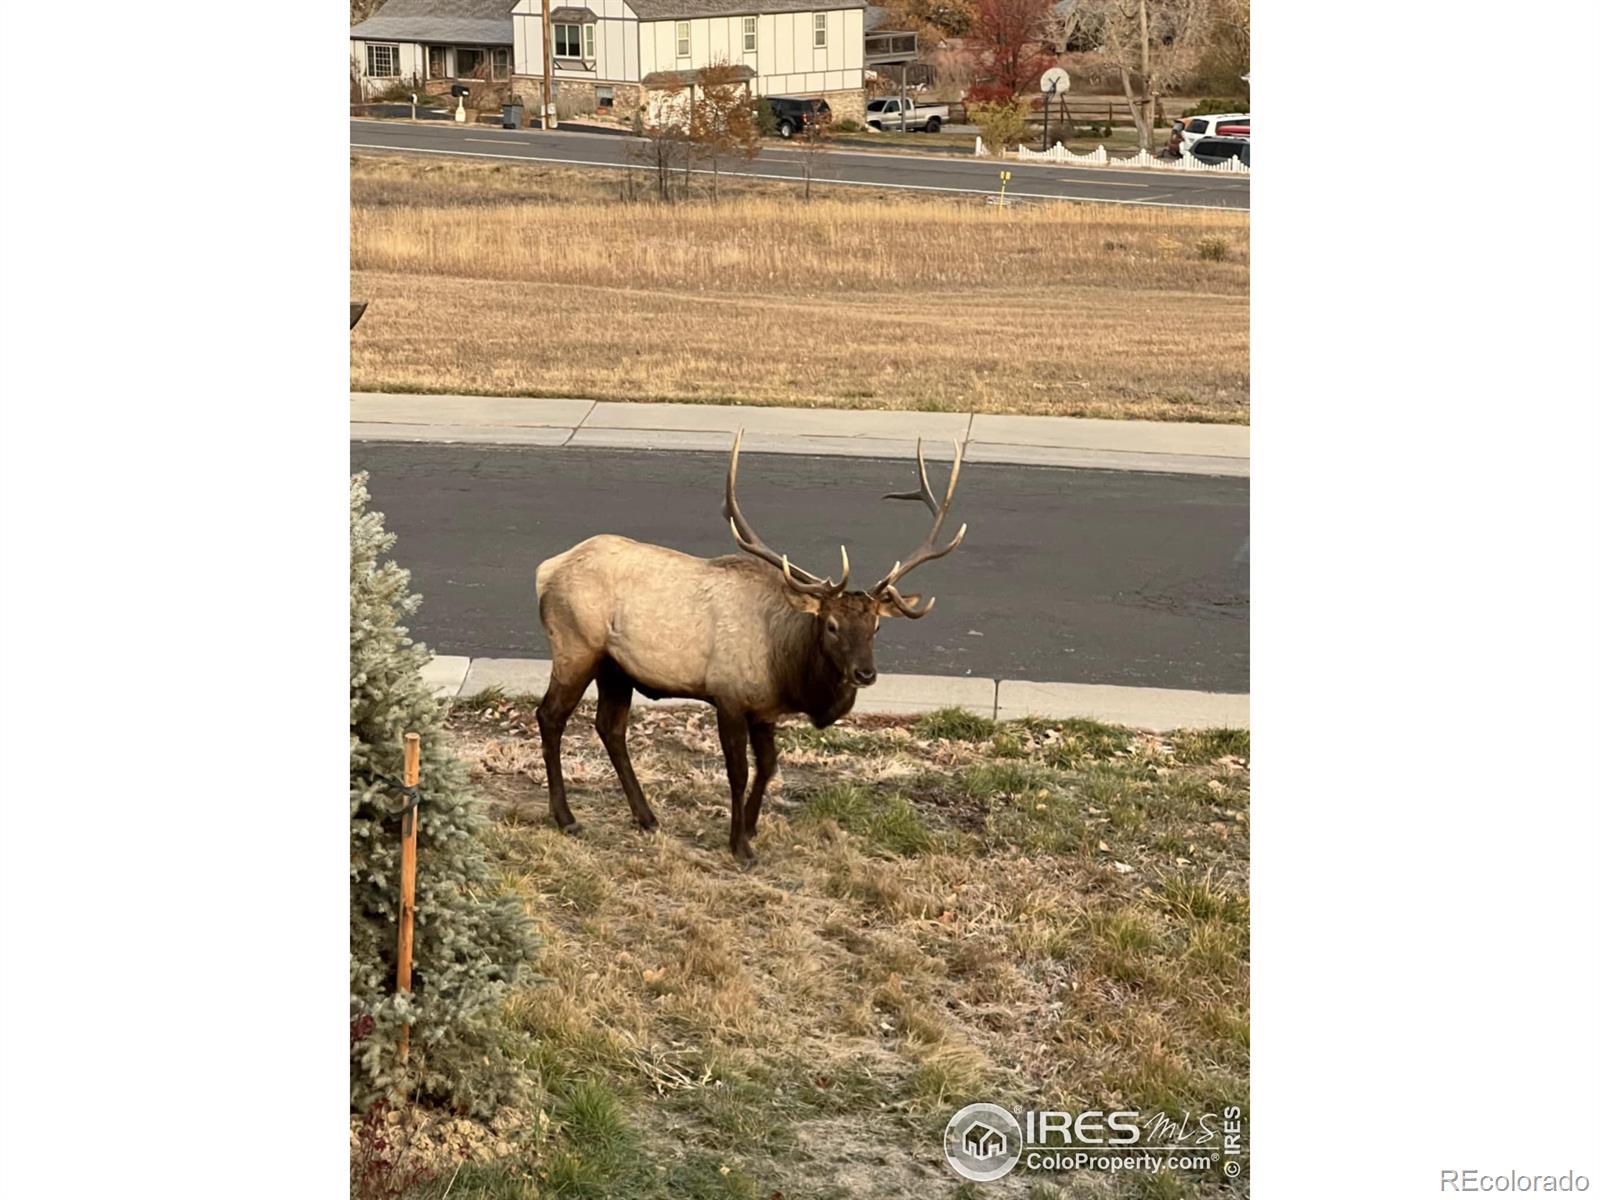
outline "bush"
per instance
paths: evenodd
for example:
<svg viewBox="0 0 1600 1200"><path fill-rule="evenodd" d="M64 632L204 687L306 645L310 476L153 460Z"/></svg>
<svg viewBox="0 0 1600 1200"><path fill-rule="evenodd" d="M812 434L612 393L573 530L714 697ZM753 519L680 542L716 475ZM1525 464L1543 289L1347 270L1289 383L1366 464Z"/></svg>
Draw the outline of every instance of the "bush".
<svg viewBox="0 0 1600 1200"><path fill-rule="evenodd" d="M843 133L858 133L864 131L864 126L853 119L847 118L833 122L833 127L836 132Z"/></svg>
<svg viewBox="0 0 1600 1200"><path fill-rule="evenodd" d="M459 1110L486 1114L519 1095L523 1080L507 1052L512 1038L497 1022L503 998L537 945L517 900L501 892L478 835L485 823L477 800L467 789L465 768L450 750L443 728L444 707L424 684L419 671L431 656L398 622L416 611L421 598L408 592L410 574L392 561L380 561L395 544L379 513L368 513L365 475L357 475L350 487L350 741L351 1099L356 1112L416 1096L446 1101ZM412 994L402 998L394 990L397 928L404 733L422 735L421 805L418 822L418 870ZM397 1062L397 1035L406 1019L412 1022L410 1061L403 1072Z"/></svg>
<svg viewBox="0 0 1600 1200"><path fill-rule="evenodd" d="M1200 239L1197 245L1198 254L1202 260L1219 262L1226 259L1228 252L1228 243L1225 238L1218 236L1210 236Z"/></svg>
<svg viewBox="0 0 1600 1200"><path fill-rule="evenodd" d="M770 104L764 99L758 99L754 105L752 110L755 123L760 136L765 137L772 137L777 136L777 118Z"/></svg>
<svg viewBox="0 0 1600 1200"><path fill-rule="evenodd" d="M1023 107L1020 101L1014 99L1002 102L976 104L969 108L969 119L979 127L984 143L993 153L1003 153L1006 148L1018 144L1026 135L1026 126L1023 115Z"/></svg>
<svg viewBox="0 0 1600 1200"><path fill-rule="evenodd" d="M1220 113L1248 113L1250 109L1248 99L1238 97L1224 98L1206 97L1180 114L1185 118L1198 115Z"/></svg>

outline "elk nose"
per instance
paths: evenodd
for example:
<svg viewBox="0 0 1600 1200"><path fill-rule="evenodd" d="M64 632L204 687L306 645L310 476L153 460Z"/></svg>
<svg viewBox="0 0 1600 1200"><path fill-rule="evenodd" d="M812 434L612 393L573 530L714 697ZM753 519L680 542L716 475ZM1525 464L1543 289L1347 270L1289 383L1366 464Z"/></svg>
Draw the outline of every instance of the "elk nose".
<svg viewBox="0 0 1600 1200"><path fill-rule="evenodd" d="M878 676L874 668L856 668L854 671L854 677L855 683L859 686L864 687L872 685Z"/></svg>

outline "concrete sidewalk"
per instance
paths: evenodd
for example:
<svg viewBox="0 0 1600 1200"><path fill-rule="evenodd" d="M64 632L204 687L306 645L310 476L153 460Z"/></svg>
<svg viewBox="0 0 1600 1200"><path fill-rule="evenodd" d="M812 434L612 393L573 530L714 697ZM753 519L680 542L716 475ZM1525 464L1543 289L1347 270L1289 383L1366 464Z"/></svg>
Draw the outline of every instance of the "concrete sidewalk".
<svg viewBox="0 0 1600 1200"><path fill-rule="evenodd" d="M1007 680L958 676L882 675L874 686L860 692L853 712L864 714L916 715L954 706L991 719L1005 720L1031 716L1053 719L1086 717L1112 724L1155 730L1249 727L1249 695L1163 689ZM541 659L481 658L439 655L424 669L424 678L440 697L471 696L495 687L509 694L542 695L548 682L550 663ZM651 701L636 695L636 705L691 703L687 701ZM596 690L591 684L585 698L595 700Z"/></svg>
<svg viewBox="0 0 1600 1200"><path fill-rule="evenodd" d="M1244 477L1249 476L1249 426L1058 417L788 408L721 405L623 403L568 399L355 393L351 397L351 439L485 444L727 451L736 428L745 428L745 449L755 452L900 458L913 453L918 437L930 440L930 456L949 457L948 441L963 440L968 461Z"/></svg>

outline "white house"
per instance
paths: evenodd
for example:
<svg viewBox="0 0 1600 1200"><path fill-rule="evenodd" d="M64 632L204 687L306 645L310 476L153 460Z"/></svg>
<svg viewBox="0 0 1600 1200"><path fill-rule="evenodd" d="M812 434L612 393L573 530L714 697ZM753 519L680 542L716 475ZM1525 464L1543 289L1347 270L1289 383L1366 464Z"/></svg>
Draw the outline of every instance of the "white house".
<svg viewBox="0 0 1600 1200"><path fill-rule="evenodd" d="M363 97L388 89L445 92L453 82L509 85L512 76L513 0L388 0L375 15L351 28L352 71L359 76Z"/></svg>
<svg viewBox="0 0 1600 1200"><path fill-rule="evenodd" d="M640 105L640 89L667 82L669 77L693 84L699 70L721 60L748 69L755 94L822 96L837 116L860 118L863 112L864 0L586 0L579 5L567 1L552 10L553 72L565 107L579 111L632 110ZM541 0L519 0L512 12L515 74L532 88L543 74Z"/></svg>
<svg viewBox="0 0 1600 1200"><path fill-rule="evenodd" d="M863 116L865 0L571 0L551 0L553 71L561 112L635 111L643 102L643 91L672 79L693 84L699 70L721 60L746 69L755 94L824 96L838 118ZM450 82L470 81L520 93L536 106L543 73L542 0L388 0L376 15L351 29L353 63L367 96L398 81L415 82L429 91L446 91Z"/></svg>

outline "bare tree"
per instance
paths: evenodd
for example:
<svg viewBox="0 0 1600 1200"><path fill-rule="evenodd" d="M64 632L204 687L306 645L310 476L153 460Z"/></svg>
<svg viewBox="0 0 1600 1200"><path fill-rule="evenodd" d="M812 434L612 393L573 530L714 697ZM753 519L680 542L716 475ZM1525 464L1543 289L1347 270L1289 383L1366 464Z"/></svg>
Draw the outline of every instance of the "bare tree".
<svg viewBox="0 0 1600 1200"><path fill-rule="evenodd" d="M690 145L712 166L712 199L718 198L719 161L725 157L755 158L760 153L760 134L745 78L747 71L719 58L700 72L700 93L693 107L688 128Z"/></svg>
<svg viewBox="0 0 1600 1200"><path fill-rule="evenodd" d="M1212 13L1206 44L1197 65L1196 82L1212 96L1249 96L1249 84L1242 78L1250 72L1250 0L1212 0Z"/></svg>
<svg viewBox="0 0 1600 1200"><path fill-rule="evenodd" d="M1050 35L1062 45L1075 34L1083 35L1118 72L1132 112L1142 149L1152 148L1155 99L1192 73L1204 48L1210 24L1212 0L1077 0L1062 13Z"/></svg>
<svg viewBox="0 0 1600 1200"><path fill-rule="evenodd" d="M632 155L656 174L658 200L664 202L672 200L672 171L681 164L687 173L692 155L689 137L690 108L682 82L675 76L669 76L666 81L648 91L637 130L643 140L633 145Z"/></svg>
<svg viewBox="0 0 1600 1200"><path fill-rule="evenodd" d="M804 122L792 142L799 151L804 181L804 197L808 202L811 198L812 180L817 170L823 165L834 139L834 131L832 127L832 113L814 113Z"/></svg>

